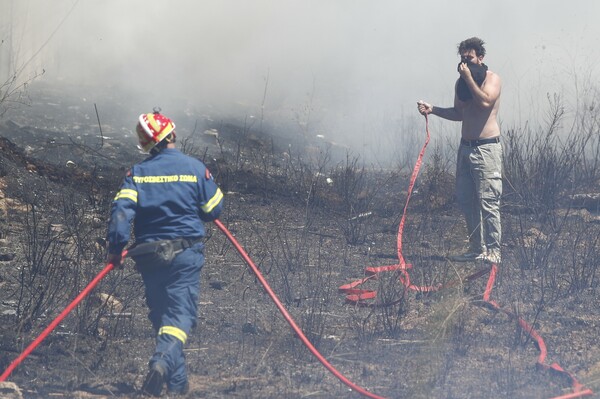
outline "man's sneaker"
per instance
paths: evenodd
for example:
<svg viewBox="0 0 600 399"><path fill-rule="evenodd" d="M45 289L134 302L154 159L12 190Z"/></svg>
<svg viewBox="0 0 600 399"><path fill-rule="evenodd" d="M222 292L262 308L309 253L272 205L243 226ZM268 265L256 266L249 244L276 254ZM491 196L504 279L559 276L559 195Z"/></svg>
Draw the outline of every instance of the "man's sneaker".
<svg viewBox="0 0 600 399"><path fill-rule="evenodd" d="M166 367L159 362L152 364L142 387L142 394L149 395L157 397L161 396L163 388L165 381L166 371Z"/></svg>
<svg viewBox="0 0 600 399"><path fill-rule="evenodd" d="M500 264L501 262L501 255L499 251L495 250L491 250L486 253L483 259L484 262L491 264Z"/></svg>
<svg viewBox="0 0 600 399"><path fill-rule="evenodd" d="M449 258L451 261L460 262L464 262L475 261L484 260L486 254L482 253L468 251L462 254L450 256Z"/></svg>

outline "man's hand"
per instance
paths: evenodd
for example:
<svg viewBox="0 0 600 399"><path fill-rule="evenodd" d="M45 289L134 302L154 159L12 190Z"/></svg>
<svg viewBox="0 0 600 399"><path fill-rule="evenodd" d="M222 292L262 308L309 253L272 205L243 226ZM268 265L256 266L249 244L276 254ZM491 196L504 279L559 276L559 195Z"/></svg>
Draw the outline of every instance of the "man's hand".
<svg viewBox="0 0 600 399"><path fill-rule="evenodd" d="M107 263L112 263L115 269L117 269L122 270L124 267L122 263L122 261L121 254L113 254L109 253L107 256Z"/></svg>
<svg viewBox="0 0 600 399"><path fill-rule="evenodd" d="M420 113L425 116L433 112L433 107L432 105L421 100L420 99L417 103L417 108L419 112Z"/></svg>
<svg viewBox="0 0 600 399"><path fill-rule="evenodd" d="M458 67L458 71L461 77L466 81L469 79L473 79L472 76L471 72L467 64L467 63L462 62L464 63L460 63Z"/></svg>

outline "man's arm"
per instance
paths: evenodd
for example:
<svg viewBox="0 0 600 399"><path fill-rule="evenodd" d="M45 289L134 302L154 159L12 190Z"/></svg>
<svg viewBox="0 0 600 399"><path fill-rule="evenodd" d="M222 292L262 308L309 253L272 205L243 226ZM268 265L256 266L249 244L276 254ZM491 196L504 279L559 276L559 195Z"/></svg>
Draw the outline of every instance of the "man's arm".
<svg viewBox="0 0 600 399"><path fill-rule="evenodd" d="M107 234L108 250L110 254L120 254L129 240L130 236L131 223L135 216L137 204L137 190L129 171L120 189L113 200Z"/></svg>
<svg viewBox="0 0 600 399"><path fill-rule="evenodd" d="M423 115L432 114L448 120L455 121L463 121L463 113L464 103L459 100L455 94L454 101L454 106L449 108L441 108L425 102L421 100L417 102L418 107L418 111ZM455 88L455 92L456 94L456 86Z"/></svg>
<svg viewBox="0 0 600 399"><path fill-rule="evenodd" d="M481 87L479 87L473 78L469 69L464 63L459 68L459 73L466 83L473 96L473 101L482 108L493 108L500 95L501 89L501 79L497 74L488 72L486 78Z"/></svg>
<svg viewBox="0 0 600 399"><path fill-rule="evenodd" d="M204 165L204 176L200 177L199 181L200 203L199 202L200 211L199 215L202 221L209 222L218 218L223 208L223 201L224 195L214 180L214 179L208 170Z"/></svg>
<svg viewBox="0 0 600 399"><path fill-rule="evenodd" d="M432 106L431 114L435 115L448 120L455 121L462 121L463 115L461 111L455 107L448 108L444 108L436 107Z"/></svg>

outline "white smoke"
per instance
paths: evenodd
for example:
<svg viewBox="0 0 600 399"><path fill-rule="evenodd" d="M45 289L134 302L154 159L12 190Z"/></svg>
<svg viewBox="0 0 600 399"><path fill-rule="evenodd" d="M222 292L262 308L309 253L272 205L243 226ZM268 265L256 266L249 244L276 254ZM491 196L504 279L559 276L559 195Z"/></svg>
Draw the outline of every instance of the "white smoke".
<svg viewBox="0 0 600 399"><path fill-rule="evenodd" d="M125 93L145 112L158 103L164 108L187 107L197 112L210 112L242 118L260 114L271 123L298 127L298 131L356 145L359 153L368 145L393 151L402 146L406 129L421 129L421 121L414 103L421 98L440 106L451 106L457 64L456 45L467 37L478 36L486 40L488 53L484 62L504 80L500 117L504 125L524 123L543 110L547 93L561 93L571 99L581 95L581 88L598 81L596 41L600 34L596 18L600 13L600 2L583 0L573 3L551 0L487 2L468 0L457 4L439 0L425 2L321 0L274 1L194 0L154 1L130 0L1 0L2 77L17 69L26 77L45 69L43 80L71 86L102 87ZM447 121L433 121L433 130L448 130Z"/></svg>

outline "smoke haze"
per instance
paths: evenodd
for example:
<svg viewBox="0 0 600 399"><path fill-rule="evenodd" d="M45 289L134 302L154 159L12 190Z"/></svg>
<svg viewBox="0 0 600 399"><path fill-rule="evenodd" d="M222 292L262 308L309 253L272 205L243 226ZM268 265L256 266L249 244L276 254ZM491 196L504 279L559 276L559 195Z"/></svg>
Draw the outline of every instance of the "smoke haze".
<svg viewBox="0 0 600 399"><path fill-rule="evenodd" d="M503 90L500 116L503 127L524 124L544 113L548 94L560 93L575 112L577 107L597 96L600 26L596 20L600 13L600 2L589 0L570 2L552 0L485 2L468 0L450 3L442 0L412 2L385 0L372 2L336 0L281 1L269 0L241 1L53 0L1 0L2 77L17 69L26 77L45 69L41 80L86 88L88 97L94 97L93 87L97 85L126 95L141 112L149 112L157 103L166 111L184 107L194 112L241 118L263 112L266 121L310 135L322 134L334 141L351 143L359 153L374 142L392 152L401 148L408 129L421 129L422 120L416 111L415 101L422 99L441 106L451 106L458 59L455 46L463 39L477 35L485 40L487 49L486 64L503 78ZM434 119L432 131L456 132L459 124Z"/></svg>

